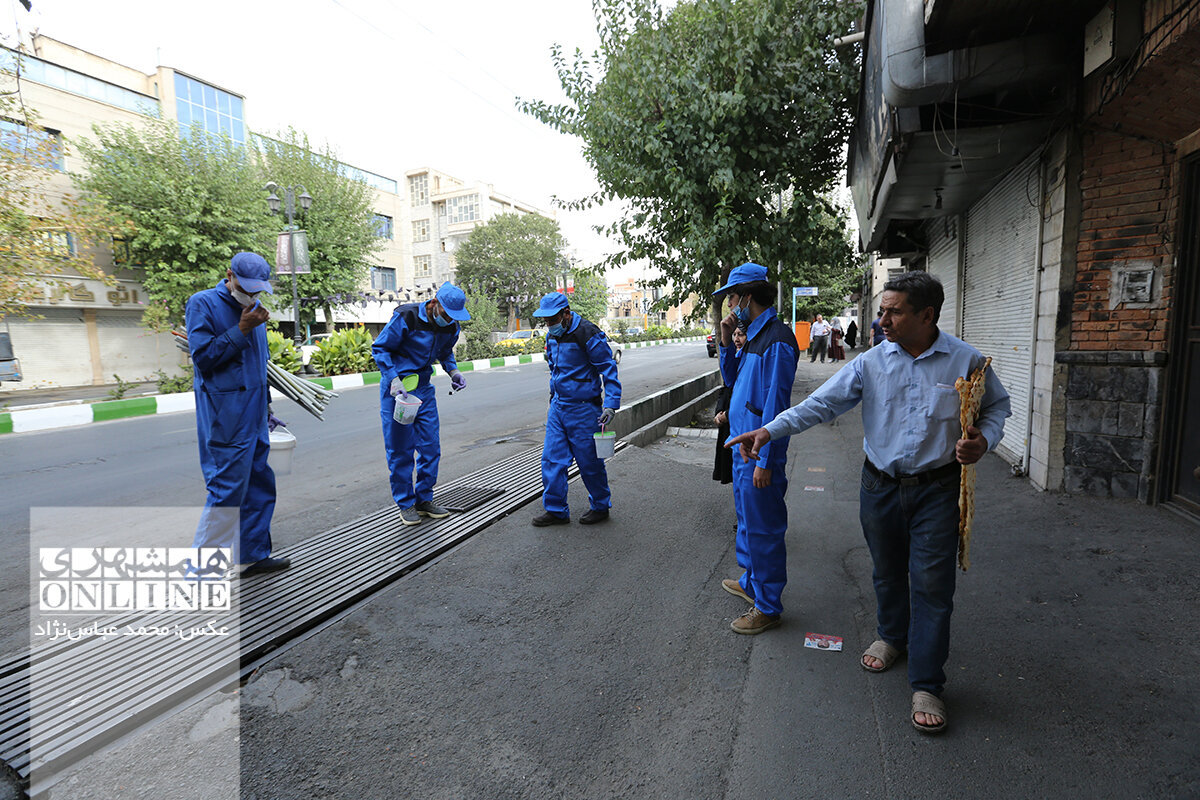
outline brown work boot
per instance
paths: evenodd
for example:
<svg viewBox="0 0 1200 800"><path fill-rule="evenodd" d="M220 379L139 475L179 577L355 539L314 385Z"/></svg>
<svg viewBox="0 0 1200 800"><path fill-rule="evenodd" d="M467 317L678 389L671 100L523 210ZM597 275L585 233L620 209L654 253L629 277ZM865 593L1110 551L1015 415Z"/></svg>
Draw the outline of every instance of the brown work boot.
<svg viewBox="0 0 1200 800"><path fill-rule="evenodd" d="M769 615L762 612L755 606L739 617L731 623L731 628L735 633L750 635L755 635L775 627L781 624L781 615Z"/></svg>
<svg viewBox="0 0 1200 800"><path fill-rule="evenodd" d="M729 593L742 599L750 603L754 603L754 599L745 592L742 588L739 581L735 579L723 579L721 583L723 589Z"/></svg>

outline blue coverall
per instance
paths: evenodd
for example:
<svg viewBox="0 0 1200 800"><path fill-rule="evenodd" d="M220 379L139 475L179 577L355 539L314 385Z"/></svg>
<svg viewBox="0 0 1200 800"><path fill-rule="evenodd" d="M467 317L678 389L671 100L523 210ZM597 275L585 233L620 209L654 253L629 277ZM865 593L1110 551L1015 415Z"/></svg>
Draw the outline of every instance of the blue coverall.
<svg viewBox="0 0 1200 800"><path fill-rule="evenodd" d="M249 564L271 556L270 526L276 501L275 475L268 465L269 448L268 418L269 390L265 365L269 358L265 326L259 325L246 336L238 327L243 307L234 299L223 280L214 288L191 295L186 306L186 328L194 369L194 389L200 461L207 489L207 498L192 546L231 547L234 563ZM240 536L234 535L240 524Z"/></svg>
<svg viewBox="0 0 1200 800"><path fill-rule="evenodd" d="M440 455L439 421L434 387L431 382L432 364L437 360L448 374L458 368L453 350L461 329L456 321L443 328L428 318L424 302L398 306L387 325L373 343L372 352L381 373L380 388L381 418L392 496L399 509L409 509L422 502L431 501L438 474ZM422 400L417 417L411 425L402 425L393 419L395 401L389 388L393 378L414 375L420 376L417 387L407 393ZM415 487L413 477L414 463L416 468Z"/></svg>
<svg viewBox="0 0 1200 800"><path fill-rule="evenodd" d="M567 498L567 473L573 457L589 495L590 509L604 512L612 506L604 461L596 456L593 434L600 430L598 420L603 408L619 409L621 391L616 366L607 337L597 326L572 312L570 324L562 335L547 337L547 359L551 370L550 399L542 457L543 505L547 512L562 517L569 517ZM603 379L603 401L601 405L601 379Z"/></svg>
<svg viewBox="0 0 1200 800"><path fill-rule="evenodd" d="M736 551L738 564L746 571L739 583L762 613L773 615L782 613L781 594L786 582L786 456L789 438L785 437L768 443L759 450L759 461L744 463L739 452L733 453L733 483L737 520ZM733 387L728 415L732 437L761 427L791 405L790 398L799 356L795 335L777 316L772 306L759 315L748 327L746 343L739 356L733 347L720 346L720 363L724 382ZM772 471L770 485L760 490L752 485L755 466Z"/></svg>

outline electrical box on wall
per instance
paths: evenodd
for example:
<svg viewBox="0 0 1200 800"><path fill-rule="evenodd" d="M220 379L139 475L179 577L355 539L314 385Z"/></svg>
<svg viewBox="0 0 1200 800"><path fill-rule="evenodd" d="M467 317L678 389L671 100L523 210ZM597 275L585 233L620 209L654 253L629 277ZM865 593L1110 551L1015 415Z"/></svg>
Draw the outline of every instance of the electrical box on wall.
<svg viewBox="0 0 1200 800"><path fill-rule="evenodd" d="M1142 32L1142 13L1140 0L1109 0L1093 18L1084 26L1083 75L1088 75L1097 70L1132 54L1140 41Z"/></svg>

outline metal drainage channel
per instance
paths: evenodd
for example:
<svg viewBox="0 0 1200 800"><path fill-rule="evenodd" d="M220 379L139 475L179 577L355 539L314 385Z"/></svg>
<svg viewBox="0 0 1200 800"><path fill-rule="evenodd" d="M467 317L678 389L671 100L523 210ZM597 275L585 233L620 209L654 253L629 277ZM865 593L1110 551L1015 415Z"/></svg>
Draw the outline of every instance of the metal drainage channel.
<svg viewBox="0 0 1200 800"><path fill-rule="evenodd" d="M151 636L111 641L95 637L44 644L0 665L0 758L28 785L34 769L56 773L103 745L227 684L235 673L243 679L287 643L346 614L374 593L536 498L541 493L540 446L449 483L435 495L435 501L466 510L442 520L427 520L418 526L403 526L395 507L386 508L279 552L292 558L295 566L282 573L235 582L232 601L239 613L239 637L208 637L194 649L180 649L174 637ZM97 628L149 625L165 626L195 624L195 612L120 615L97 623ZM39 751L31 753L30 698L31 672L39 671ZM53 784L52 779L30 791L41 791ZM579 472L573 465L568 476L573 480Z"/></svg>

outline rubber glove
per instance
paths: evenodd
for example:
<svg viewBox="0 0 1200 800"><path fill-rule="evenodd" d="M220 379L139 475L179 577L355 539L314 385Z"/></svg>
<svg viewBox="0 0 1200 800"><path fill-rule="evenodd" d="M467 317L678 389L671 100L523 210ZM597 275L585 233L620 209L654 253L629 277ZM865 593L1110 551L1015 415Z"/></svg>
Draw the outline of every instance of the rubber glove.
<svg viewBox="0 0 1200 800"><path fill-rule="evenodd" d="M286 423L274 415L270 408L268 408L268 424L269 432L273 432L278 427L286 427Z"/></svg>
<svg viewBox="0 0 1200 800"><path fill-rule="evenodd" d="M601 427L607 426L615 416L616 412L616 409L608 408L604 408L601 415L599 416L598 421Z"/></svg>
<svg viewBox="0 0 1200 800"><path fill-rule="evenodd" d="M456 369L450 373L451 385L454 391L459 391L465 389L466 385L466 381L461 371Z"/></svg>
<svg viewBox="0 0 1200 800"><path fill-rule="evenodd" d="M401 378L398 376L393 378L389 386L389 391L392 397L399 397L404 400L408 400L408 394L405 390Z"/></svg>

